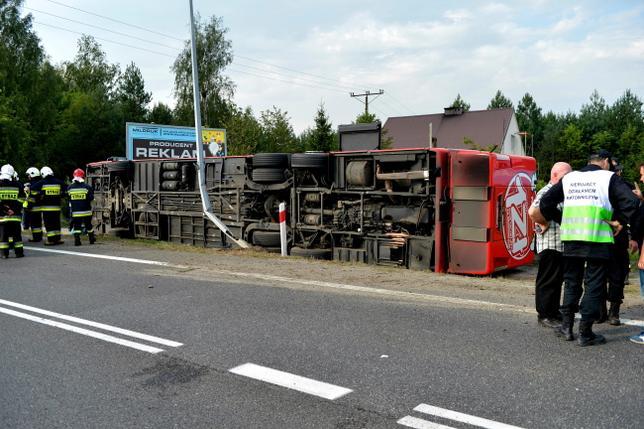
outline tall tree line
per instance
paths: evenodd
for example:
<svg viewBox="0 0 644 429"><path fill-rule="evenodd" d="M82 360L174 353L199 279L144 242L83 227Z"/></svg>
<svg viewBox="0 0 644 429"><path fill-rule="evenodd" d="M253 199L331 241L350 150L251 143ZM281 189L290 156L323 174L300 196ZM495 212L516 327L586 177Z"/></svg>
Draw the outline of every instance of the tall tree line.
<svg viewBox="0 0 644 429"><path fill-rule="evenodd" d="M0 165L10 161L20 173L30 166L50 165L61 177L69 175L74 168L115 155L125 155L125 121L194 126L190 46L188 41L173 63L175 108L161 103L150 104L153 95L146 90L143 75L135 63L128 64L124 69L108 60L100 45L90 36L80 37L74 60L59 64L51 64L33 28L31 15L21 16L22 0L0 0ZM204 127L223 128L227 130L230 155L275 151L292 152L308 150L324 151L337 149L338 138L321 101L311 126L299 135L294 132L288 112L276 106L256 114L250 107L237 106L234 102L235 84L225 73L233 58L232 46L221 18L197 19L197 52L201 78L199 92ZM628 90L610 106L596 91L578 113L543 112L532 95L527 93L517 102L515 110L521 131L527 131L542 173L546 173L555 161L567 161L577 168L584 164L588 153L599 148L609 149L624 165L628 179L635 179L644 143L644 118L641 98ZM499 89L490 102L487 108L514 108L513 103ZM459 94L451 105L468 112L470 105ZM375 115L360 113L353 122L369 122L377 119ZM384 136L385 145L392 145L391 137Z"/></svg>

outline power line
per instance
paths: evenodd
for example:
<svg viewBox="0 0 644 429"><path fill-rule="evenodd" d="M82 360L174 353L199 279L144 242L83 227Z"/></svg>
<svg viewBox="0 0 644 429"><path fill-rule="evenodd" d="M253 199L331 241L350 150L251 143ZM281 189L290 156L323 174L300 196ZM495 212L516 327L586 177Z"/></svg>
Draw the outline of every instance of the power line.
<svg viewBox="0 0 644 429"><path fill-rule="evenodd" d="M262 78L290 84L292 85L296 85L314 88L337 92L344 94L346 94L346 91L325 87L303 83L286 80L258 74L242 70L231 68L228 69L236 72L250 75Z"/></svg>
<svg viewBox="0 0 644 429"><path fill-rule="evenodd" d="M414 114L414 110L411 109L405 104L395 97L389 93L387 93L388 96L411 114Z"/></svg>
<svg viewBox="0 0 644 429"><path fill-rule="evenodd" d="M165 37L183 42L187 41L184 39L178 38L174 36L166 34L153 30L133 24L122 21L106 16L85 10L63 3L53 0L46 0L53 3L64 7L82 12L91 15L124 25L139 29L145 31Z"/></svg>
<svg viewBox="0 0 644 429"><path fill-rule="evenodd" d="M32 11L47 15L64 20L97 29L134 39L148 43L157 45L163 47L172 49L177 51L181 51L181 49L176 47L152 41L129 34L120 32L106 28L76 20L53 14L36 9L24 6L24 8Z"/></svg>
<svg viewBox="0 0 644 429"><path fill-rule="evenodd" d="M98 40L123 46L143 51L172 58L176 57L168 54L155 51L120 42L102 38L91 36ZM88 35L88 33L84 33L68 29L54 25L45 23L38 21L34 21L34 23L40 25L49 27L68 32L80 35Z"/></svg>
<svg viewBox="0 0 644 429"><path fill-rule="evenodd" d="M341 81L323 76L290 68L289 67L281 66L249 57L236 54L235 56L242 59L253 62L281 69L300 74L306 75L334 83L339 87L349 90L354 88L357 86L365 86L363 85L344 85ZM53 0L46 0L52 3L71 9L112 21L124 25L128 26L176 40L183 42L186 41L183 39L179 38L153 30L106 16L92 12L86 10ZM160 44L144 39L139 39L149 43ZM115 32L110 30L105 30L108 31Z"/></svg>

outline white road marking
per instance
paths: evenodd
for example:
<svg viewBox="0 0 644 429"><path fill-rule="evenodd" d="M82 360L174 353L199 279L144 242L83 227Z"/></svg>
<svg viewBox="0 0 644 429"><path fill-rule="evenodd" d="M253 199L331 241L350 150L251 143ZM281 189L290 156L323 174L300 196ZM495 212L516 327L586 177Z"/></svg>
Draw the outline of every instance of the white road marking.
<svg viewBox="0 0 644 429"><path fill-rule="evenodd" d="M75 326L36 316L0 307L0 312L9 315L58 328L95 338L108 342L117 344L154 354L164 351L161 349L143 344L142 344L93 331L81 328Z"/></svg>
<svg viewBox="0 0 644 429"><path fill-rule="evenodd" d="M410 416L406 416L406 417L399 419L397 423L404 426L416 429L455 429L455 428L431 422L425 420Z"/></svg>
<svg viewBox="0 0 644 429"><path fill-rule="evenodd" d="M434 295L361 286L312 280L306 280L255 273L238 272L227 270L207 268L209 272L239 277L254 278L256 279L329 288L407 298L413 298L458 305L481 306L493 307L518 313L537 314L533 308L516 305L477 300ZM166 262L87 253L25 246L25 249L38 251L112 260L135 263L161 266L180 269L201 268L174 264ZM631 326L644 327L644 320L626 319L621 319L622 324Z"/></svg>
<svg viewBox="0 0 644 429"><path fill-rule="evenodd" d="M107 255L79 252L55 249L42 248L29 246L23 247L28 250L39 251L44 252L86 257L101 259L105 259L126 262L151 265L171 267L174 268L188 268L190 267L171 264L167 262L158 261L123 257Z"/></svg>
<svg viewBox="0 0 644 429"><path fill-rule="evenodd" d="M519 427L498 422L450 410L425 404L420 404L413 410L423 413L435 416L460 422L488 429L523 429Z"/></svg>
<svg viewBox="0 0 644 429"><path fill-rule="evenodd" d="M1 299L0 300L0 304L17 308L72 322L85 325L104 330L139 339L160 344L171 347L178 347L184 345L178 342L129 330L124 329L109 325L62 314L34 307Z"/></svg>
<svg viewBox="0 0 644 429"><path fill-rule="evenodd" d="M352 390L342 387L281 371L250 363L247 363L231 369L230 368L229 372L294 390L331 400L337 399L352 392Z"/></svg>
<svg viewBox="0 0 644 429"><path fill-rule="evenodd" d="M640 327L644 327L644 320L630 319L626 319L620 318L620 322L622 325L626 325ZM581 319L581 315L580 314L576 314L575 318L579 320Z"/></svg>

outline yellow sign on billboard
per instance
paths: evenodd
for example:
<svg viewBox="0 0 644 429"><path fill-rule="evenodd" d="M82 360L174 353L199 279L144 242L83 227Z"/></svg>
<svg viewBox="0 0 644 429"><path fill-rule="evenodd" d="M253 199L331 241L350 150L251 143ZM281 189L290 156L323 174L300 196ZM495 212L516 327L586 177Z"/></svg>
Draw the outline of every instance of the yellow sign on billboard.
<svg viewBox="0 0 644 429"><path fill-rule="evenodd" d="M202 140L205 148L208 155L213 156L226 156L227 152L226 138L226 134L225 130L202 130Z"/></svg>

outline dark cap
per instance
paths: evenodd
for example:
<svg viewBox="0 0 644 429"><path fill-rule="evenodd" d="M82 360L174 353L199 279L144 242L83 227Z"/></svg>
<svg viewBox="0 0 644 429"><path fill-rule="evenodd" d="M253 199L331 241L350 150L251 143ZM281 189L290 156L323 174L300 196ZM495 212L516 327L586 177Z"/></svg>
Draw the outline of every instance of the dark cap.
<svg viewBox="0 0 644 429"><path fill-rule="evenodd" d="M593 159L608 159L612 158L612 156L610 152L604 149L601 149L601 150L591 153L590 157L588 157L592 160Z"/></svg>

